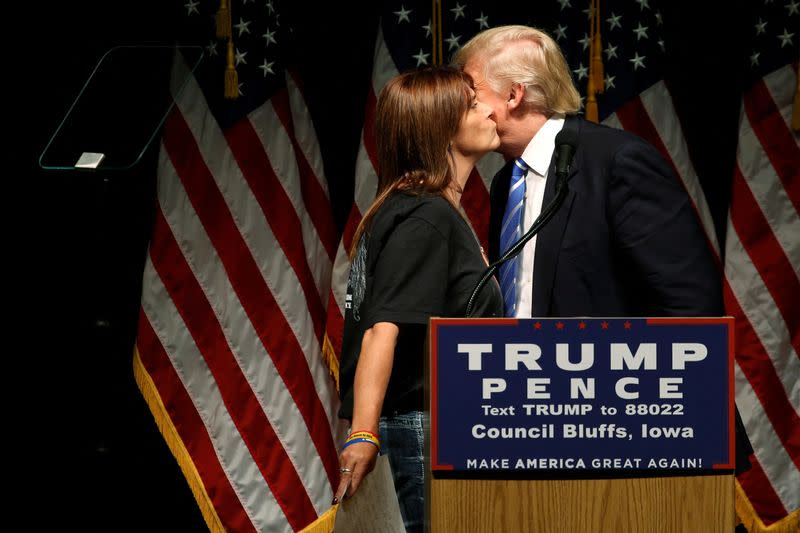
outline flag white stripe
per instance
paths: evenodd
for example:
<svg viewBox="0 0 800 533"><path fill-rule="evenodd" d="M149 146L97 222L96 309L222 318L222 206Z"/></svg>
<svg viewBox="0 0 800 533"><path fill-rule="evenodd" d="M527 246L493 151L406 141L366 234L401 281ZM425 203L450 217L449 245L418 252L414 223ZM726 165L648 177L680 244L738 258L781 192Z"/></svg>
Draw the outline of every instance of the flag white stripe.
<svg viewBox="0 0 800 533"><path fill-rule="evenodd" d="M323 163L314 125L302 94L293 78L287 71L285 75L295 136L299 146L315 177L325 193L326 197L330 197L327 181L325 177Z"/></svg>
<svg viewBox="0 0 800 533"><path fill-rule="evenodd" d="M497 153L493 152L484 156L476 163L476 167L488 192L490 190L491 184L495 174L504 166L505 162L502 156Z"/></svg>
<svg viewBox="0 0 800 533"><path fill-rule="evenodd" d="M779 107L780 114L786 124L788 130L790 129L794 89L796 82L796 77L795 70L788 64L765 76L763 80L774 102L781 102L785 104ZM795 142L800 146L800 137L794 135Z"/></svg>
<svg viewBox="0 0 800 533"><path fill-rule="evenodd" d="M332 272L332 280L331 289L336 303L340 311L341 316L344 316L345 310L344 306L346 289L350 266L349 256L341 241L337 249L337 253Z"/></svg>
<svg viewBox="0 0 800 533"><path fill-rule="evenodd" d="M372 83L373 91L377 97L384 86L388 81L399 73L394 63L382 33L382 27L379 23L377 35L376 46L373 62Z"/></svg>
<svg viewBox="0 0 800 533"><path fill-rule="evenodd" d="M267 155L271 166L288 197L301 224L300 229L304 245L306 261L315 283L319 296L323 301L327 297L329 288L331 264L326 251L306 207L302 194L297 158L293 146L283 125L273 106L269 101L247 115Z"/></svg>
<svg viewBox="0 0 800 533"><path fill-rule="evenodd" d="M360 146L356 161L355 188L355 193L354 197L355 203L361 215L365 214L375 198L378 182L377 174L368 155L366 147L363 141L363 132L362 135L362 142Z"/></svg>
<svg viewBox="0 0 800 533"><path fill-rule="evenodd" d="M300 412L236 294L226 271L190 201L169 159L163 149L160 167L159 198L164 215L187 262L212 308L225 336L227 343L248 383L299 476L318 514L326 510L332 495L324 466Z"/></svg>
<svg viewBox="0 0 800 533"><path fill-rule="evenodd" d="M318 340L313 333L314 327L305 299L296 296L303 293L301 284L273 233L259 205L242 174L217 123L207 109L205 99L193 77L186 85L177 104L187 124L201 149L201 153L222 194L246 245L299 344L303 352L317 392L329 421L334 421L338 408L334 385L319 355L321 350Z"/></svg>
<svg viewBox="0 0 800 533"><path fill-rule="evenodd" d="M764 414L763 409L752 387L737 362L735 369L736 402L744 425L755 454L767 478L784 506L788 510L797 509L800 505L800 473Z"/></svg>
<svg viewBox="0 0 800 533"><path fill-rule="evenodd" d="M720 254L720 248L716 235L713 219L697 175L690 159L688 149L672 99L664 83L660 81L641 93L639 97L667 151L672 162L677 170L678 176L682 181L694 204L707 236L717 256Z"/></svg>
<svg viewBox="0 0 800 533"><path fill-rule="evenodd" d="M624 130L624 129L616 113L615 112L602 121L602 125L603 124L617 129Z"/></svg>
<svg viewBox="0 0 800 533"><path fill-rule="evenodd" d="M237 428L226 409L215 380L153 266L148 253L144 273L142 307L147 318L169 357L178 376L190 397L207 430L220 464L248 516L256 529L260 531L291 531L287 521L250 453Z"/></svg>
<svg viewBox="0 0 800 533"><path fill-rule="evenodd" d="M800 361L790 342L790 333L775 303L743 246L733 226L729 224L726 241L726 255L725 274L734 295L757 336L763 345L791 403L796 411L800 412L800 381L795 377L800 376Z"/></svg>
<svg viewBox="0 0 800 533"><path fill-rule="evenodd" d="M739 134L739 147L737 151L737 162L746 183L756 200L775 237L786 254L796 276L800 277L800 217L762 146L759 141L742 106ZM791 98L787 107L791 108Z"/></svg>

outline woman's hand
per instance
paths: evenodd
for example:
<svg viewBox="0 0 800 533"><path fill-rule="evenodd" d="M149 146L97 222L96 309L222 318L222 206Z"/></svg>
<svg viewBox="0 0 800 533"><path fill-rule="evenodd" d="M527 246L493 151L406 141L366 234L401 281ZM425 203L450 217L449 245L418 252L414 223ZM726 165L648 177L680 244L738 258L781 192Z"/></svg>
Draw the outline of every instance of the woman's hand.
<svg viewBox="0 0 800 533"><path fill-rule="evenodd" d="M377 447L371 443L367 442L361 442L352 444L343 450L340 456L340 482L334 498L334 503L344 500L345 494L349 497L353 495L358 489L365 476L373 470L377 459L378 451Z"/></svg>

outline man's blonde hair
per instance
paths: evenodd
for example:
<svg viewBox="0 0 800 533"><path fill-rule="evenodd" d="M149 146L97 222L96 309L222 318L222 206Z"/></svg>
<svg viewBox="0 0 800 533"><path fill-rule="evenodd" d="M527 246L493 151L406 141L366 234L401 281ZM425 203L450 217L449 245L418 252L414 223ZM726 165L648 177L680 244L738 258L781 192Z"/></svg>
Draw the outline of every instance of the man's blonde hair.
<svg viewBox="0 0 800 533"><path fill-rule="evenodd" d="M462 69L468 61L476 61L482 66L483 76L489 86L500 95L507 92L513 84L521 84L525 90L523 102L536 111L548 115L553 113L576 114L581 108L580 96L573 81L569 67L559 46L551 37L541 30L521 25L511 25L492 28L477 34L458 51L453 60L454 65Z"/></svg>

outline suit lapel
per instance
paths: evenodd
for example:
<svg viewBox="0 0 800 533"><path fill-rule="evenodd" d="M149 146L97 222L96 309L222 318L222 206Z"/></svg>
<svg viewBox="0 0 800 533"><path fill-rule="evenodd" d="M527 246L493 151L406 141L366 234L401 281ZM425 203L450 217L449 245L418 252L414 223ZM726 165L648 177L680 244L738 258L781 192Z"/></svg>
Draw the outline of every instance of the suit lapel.
<svg viewBox="0 0 800 533"><path fill-rule="evenodd" d="M534 265L533 302L533 312L535 316L548 316L550 312L554 279L558 256L574 198L574 193L570 188L562 204L548 223L542 228L537 237ZM543 208L555 197L556 178L555 173L555 153L551 161L543 199ZM576 117L567 117L563 129L573 129L576 133L580 133L580 120ZM574 177L578 170L577 156L574 160L566 184Z"/></svg>

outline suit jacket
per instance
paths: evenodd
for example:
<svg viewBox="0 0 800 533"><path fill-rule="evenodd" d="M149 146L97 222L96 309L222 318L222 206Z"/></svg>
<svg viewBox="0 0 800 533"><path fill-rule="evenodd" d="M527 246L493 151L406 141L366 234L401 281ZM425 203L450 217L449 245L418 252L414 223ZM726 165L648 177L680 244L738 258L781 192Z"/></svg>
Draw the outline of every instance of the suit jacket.
<svg viewBox="0 0 800 533"><path fill-rule="evenodd" d="M551 220L537 236L533 287L533 314L538 316L719 316L722 312L721 277L690 198L668 164L652 146L631 133L595 124L574 116L566 119L564 126L577 132L578 144L567 181L568 190L565 200ZM490 192L490 257L497 260L501 222L507 199L512 161L494 176ZM555 195L555 162L553 158L545 185L543 209Z"/></svg>

